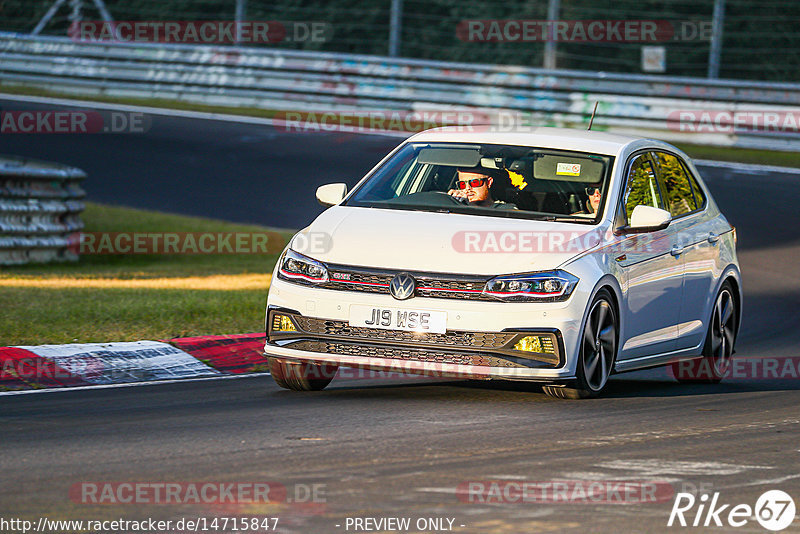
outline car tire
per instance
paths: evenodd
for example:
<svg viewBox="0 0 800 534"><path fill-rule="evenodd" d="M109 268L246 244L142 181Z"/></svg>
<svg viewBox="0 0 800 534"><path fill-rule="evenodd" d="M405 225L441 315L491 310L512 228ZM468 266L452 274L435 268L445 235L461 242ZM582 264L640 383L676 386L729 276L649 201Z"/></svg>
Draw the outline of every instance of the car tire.
<svg viewBox="0 0 800 534"><path fill-rule="evenodd" d="M736 337L738 332L738 320L736 299L730 282L725 281L722 285L714 303L701 358L685 362L676 362L672 364L672 374L679 383L694 383L717 384L726 376L730 366Z"/></svg>
<svg viewBox="0 0 800 534"><path fill-rule="evenodd" d="M607 289L603 288L595 296L587 314L579 349L579 356L576 368L576 381L567 385L547 385L542 388L548 396L561 399L579 399L597 397L605 388L616 359L619 325L616 312L611 295Z"/></svg>
<svg viewBox="0 0 800 534"><path fill-rule="evenodd" d="M269 370L272 377L279 386L286 389L297 391L316 391L324 389L332 380L338 369L338 365L328 364L316 364L308 362L298 362L283 360L272 357L268 357Z"/></svg>

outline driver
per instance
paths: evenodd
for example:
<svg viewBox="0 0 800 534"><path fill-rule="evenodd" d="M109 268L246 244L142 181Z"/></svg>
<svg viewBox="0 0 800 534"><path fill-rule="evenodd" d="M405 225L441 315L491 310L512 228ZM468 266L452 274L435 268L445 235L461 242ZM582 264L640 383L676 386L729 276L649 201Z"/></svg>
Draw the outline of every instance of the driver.
<svg viewBox="0 0 800 534"><path fill-rule="evenodd" d="M490 189L494 181L493 177L479 168L459 168L457 172L457 180L455 183L456 189L449 190L448 194L458 199L465 199L469 205L474 206L505 209L515 209L514 205L493 199Z"/></svg>

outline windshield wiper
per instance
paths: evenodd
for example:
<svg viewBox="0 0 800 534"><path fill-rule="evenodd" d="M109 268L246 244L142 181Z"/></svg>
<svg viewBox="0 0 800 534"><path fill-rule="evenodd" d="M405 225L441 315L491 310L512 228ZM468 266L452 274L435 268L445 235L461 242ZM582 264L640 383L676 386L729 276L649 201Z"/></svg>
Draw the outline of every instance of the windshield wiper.
<svg viewBox="0 0 800 534"><path fill-rule="evenodd" d="M595 220L594 218L589 219L581 217L554 217L547 219L556 222L570 222L586 224L594 224Z"/></svg>
<svg viewBox="0 0 800 534"><path fill-rule="evenodd" d="M560 217L553 215L542 215L544 216L532 217L527 217L532 220L551 222L567 222L590 223L594 224L594 218L590 219L585 218L581 217Z"/></svg>

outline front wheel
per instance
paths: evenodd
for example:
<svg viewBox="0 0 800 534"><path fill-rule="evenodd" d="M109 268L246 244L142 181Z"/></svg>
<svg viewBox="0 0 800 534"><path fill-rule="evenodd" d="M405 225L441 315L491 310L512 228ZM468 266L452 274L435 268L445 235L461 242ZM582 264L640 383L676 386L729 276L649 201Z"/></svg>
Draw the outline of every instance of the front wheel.
<svg viewBox="0 0 800 534"><path fill-rule="evenodd" d="M295 362L272 357L268 357L269 368L271 376L280 387L296 391L315 391L324 389L332 380L338 369L338 365L330 364L317 364L309 362Z"/></svg>
<svg viewBox="0 0 800 534"><path fill-rule="evenodd" d="M618 332L618 321L610 293L605 289L601 289L597 294L591 305L585 322L584 329L579 348L579 354L574 387L549 385L543 387L545 393L552 397L566 399L575 399L595 397L600 394L605 387L614 365L616 357Z"/></svg>

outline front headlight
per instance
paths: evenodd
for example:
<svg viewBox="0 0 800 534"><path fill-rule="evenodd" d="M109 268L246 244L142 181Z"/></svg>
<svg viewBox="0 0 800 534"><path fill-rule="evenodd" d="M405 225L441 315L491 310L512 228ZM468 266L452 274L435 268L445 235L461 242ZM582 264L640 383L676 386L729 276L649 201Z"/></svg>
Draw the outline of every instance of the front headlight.
<svg viewBox="0 0 800 534"><path fill-rule="evenodd" d="M482 295L505 301L541 301L562 301L568 299L578 282L578 278L562 270L545 272L530 273L498 276L490 280L485 284Z"/></svg>
<svg viewBox="0 0 800 534"><path fill-rule="evenodd" d="M303 283L310 283L314 284L326 282L329 280L327 269L324 264L296 252L288 248L279 260L278 278L285 280Z"/></svg>

